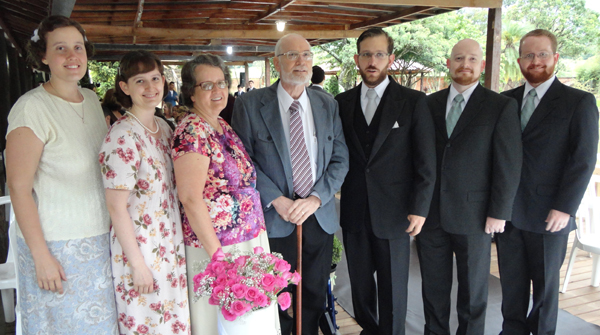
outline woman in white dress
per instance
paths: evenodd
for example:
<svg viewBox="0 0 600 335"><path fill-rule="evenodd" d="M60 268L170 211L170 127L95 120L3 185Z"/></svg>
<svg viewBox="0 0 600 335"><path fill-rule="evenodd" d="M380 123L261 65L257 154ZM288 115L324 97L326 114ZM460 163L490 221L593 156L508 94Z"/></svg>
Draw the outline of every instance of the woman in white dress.
<svg viewBox="0 0 600 335"><path fill-rule="evenodd" d="M96 94L90 90L78 88L78 82L87 72L87 57L93 50L78 22L62 16L51 16L42 21L31 39L28 49L35 68L51 74L50 81L24 94L13 107L8 118L6 157L8 185L18 224L17 236L20 307L24 334L117 334L117 324L109 254L109 231L110 219L106 209L100 169L97 163L97 153L107 130Z"/></svg>
<svg viewBox="0 0 600 335"><path fill-rule="evenodd" d="M174 182L173 167L170 152L171 129L163 119L154 116L156 106L161 102L165 92L164 70L159 58L153 54L145 51L133 51L122 57L116 82L116 96L122 106L128 109L124 117L112 125L100 151L99 160L106 190L106 200L112 221L111 240L112 265L120 334L189 334L190 328L185 254L178 199Z"/></svg>

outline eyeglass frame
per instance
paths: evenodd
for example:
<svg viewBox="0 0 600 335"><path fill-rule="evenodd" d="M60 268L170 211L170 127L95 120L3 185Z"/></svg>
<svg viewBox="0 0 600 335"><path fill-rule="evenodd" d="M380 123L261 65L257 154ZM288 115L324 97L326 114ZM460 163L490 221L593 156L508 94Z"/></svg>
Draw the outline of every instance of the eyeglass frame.
<svg viewBox="0 0 600 335"><path fill-rule="evenodd" d="M288 51L275 56L278 57L285 55L287 59L291 61L295 61L299 58L300 58L306 61L309 61L313 59L314 55L315 54L310 51L305 51L301 52L299 51L292 50ZM290 55L290 53L297 53L296 57L292 59ZM309 54L309 58L304 56L305 54Z"/></svg>
<svg viewBox="0 0 600 335"><path fill-rule="evenodd" d="M364 53L359 53L356 55L360 58L365 59L371 59L374 55L376 59L381 60L385 59L385 58L390 56L390 53L376 52L377 53L366 52L362 52ZM381 55L381 57L377 56L380 55Z"/></svg>
<svg viewBox="0 0 600 335"><path fill-rule="evenodd" d="M209 81L205 81L197 84L193 87L199 87L204 91L211 91L216 87L220 89L224 89L228 87L229 83L228 81L224 79L225 80L220 80L216 82ZM211 89L205 89L202 85L207 83L209 83L213 86L209 88ZM224 87L219 87L219 83L221 83L224 82Z"/></svg>
<svg viewBox="0 0 600 335"><path fill-rule="evenodd" d="M536 57L542 60L545 60L557 54L555 53L544 51L541 52L537 54L535 53L530 53L524 56L518 57L522 60L529 61L533 61ZM543 57L542 58L541 54L547 54L547 56ZM528 57L532 55L534 55L530 58Z"/></svg>

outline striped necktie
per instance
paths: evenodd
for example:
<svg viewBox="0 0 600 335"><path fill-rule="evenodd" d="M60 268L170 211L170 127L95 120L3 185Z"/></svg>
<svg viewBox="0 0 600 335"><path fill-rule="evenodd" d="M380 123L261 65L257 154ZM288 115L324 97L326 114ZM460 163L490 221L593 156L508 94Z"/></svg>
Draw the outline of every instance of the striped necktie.
<svg viewBox="0 0 600 335"><path fill-rule="evenodd" d="M295 99L289 109L290 113L290 145L294 192L302 198L307 197L310 193L313 184L312 175L311 164L307 148L300 111L300 103Z"/></svg>

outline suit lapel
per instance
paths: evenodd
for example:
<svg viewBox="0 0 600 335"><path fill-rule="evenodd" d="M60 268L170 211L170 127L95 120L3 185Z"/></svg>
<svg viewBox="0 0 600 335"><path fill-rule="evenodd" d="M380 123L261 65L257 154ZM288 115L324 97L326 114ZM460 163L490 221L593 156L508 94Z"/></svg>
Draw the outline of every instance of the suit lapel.
<svg viewBox="0 0 600 335"><path fill-rule="evenodd" d="M444 139L448 141L448 136L446 126L446 106L449 93L449 87L441 93L436 95L436 99L434 101L434 105L431 111L437 130L441 134L443 134Z"/></svg>
<svg viewBox="0 0 600 335"><path fill-rule="evenodd" d="M357 148L357 152L359 152L363 160L366 161L366 157L363 149L359 139L356 133L354 126L355 113L360 112L356 110L357 102L360 98L361 88L362 83L353 89L354 92L350 92L345 95L347 99L342 111L340 106L340 115L344 118L344 122L347 126L346 128L350 130L349 138L345 138L351 142L353 146Z"/></svg>
<svg viewBox="0 0 600 335"><path fill-rule="evenodd" d="M481 85L477 83L477 86L471 95L452 133L450 137L451 139L456 137L477 115L481 111L480 105L484 100L485 92Z"/></svg>
<svg viewBox="0 0 600 335"><path fill-rule="evenodd" d="M279 80L277 83L269 87L267 93L264 94L261 101L262 105L260 112L269 133L280 157L284 170L289 189L293 190L292 173L292 169L289 150L283 128L276 91L279 83Z"/></svg>
<svg viewBox="0 0 600 335"><path fill-rule="evenodd" d="M400 85L391 79L390 82L384 93L380 103L382 106L381 114L382 113L377 135L373 144L370 159L374 157L388 136L391 130L396 123L406 101L403 98L400 91Z"/></svg>
<svg viewBox="0 0 600 335"><path fill-rule="evenodd" d="M562 84L561 84L556 77L555 79L550 87L543 97L531 116L523 132L524 134L528 132L535 127L553 110L556 105L555 100L560 99L560 95L558 91L560 90ZM521 97L522 100L522 94Z"/></svg>

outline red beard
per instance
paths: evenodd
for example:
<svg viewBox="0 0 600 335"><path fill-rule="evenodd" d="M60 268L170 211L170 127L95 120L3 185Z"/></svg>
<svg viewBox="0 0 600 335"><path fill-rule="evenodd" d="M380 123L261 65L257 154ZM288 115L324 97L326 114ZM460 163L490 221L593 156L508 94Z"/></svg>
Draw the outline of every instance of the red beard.
<svg viewBox="0 0 600 335"><path fill-rule="evenodd" d="M555 64L550 65L552 66L544 65L539 65L544 71L534 73L530 71L536 68L536 65L531 64L525 70L521 67L521 71L526 80L531 84L540 84L546 81L552 77L554 73L555 68Z"/></svg>
<svg viewBox="0 0 600 335"><path fill-rule="evenodd" d="M464 70L464 67L459 67L451 77L453 81L460 85L465 86L469 85L479 80L479 78L475 78L473 74L473 70L468 70L470 71L470 75L466 75L465 73L462 73L462 76L457 74Z"/></svg>

